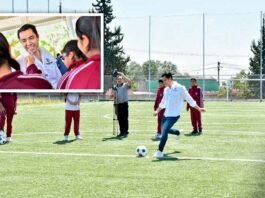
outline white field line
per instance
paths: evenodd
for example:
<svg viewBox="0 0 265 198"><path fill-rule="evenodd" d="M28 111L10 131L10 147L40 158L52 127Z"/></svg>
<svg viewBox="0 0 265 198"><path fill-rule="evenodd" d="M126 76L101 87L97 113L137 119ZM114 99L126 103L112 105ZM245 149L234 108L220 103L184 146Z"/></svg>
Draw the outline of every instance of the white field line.
<svg viewBox="0 0 265 198"><path fill-rule="evenodd" d="M259 131L224 131L220 129L221 130L204 130L205 134L221 134L219 135L225 134L236 135L240 134L247 135L265 135L265 132ZM13 133L14 136L24 136L41 135L50 134L63 135L63 132L59 132L59 131L57 132L31 132L17 133ZM87 135L94 135L93 131L94 132L100 132L107 131L111 132L112 130L112 128L106 129L107 128L102 129L95 129L82 132L85 133ZM148 134L137 134L137 136L147 136L153 135L152 130L138 130L132 129L131 131L130 129L131 135L135 135L132 133L137 132L150 132L150 135ZM185 133L189 133L190 131L185 129L184 132ZM109 134L111 133L107 133L105 134Z"/></svg>
<svg viewBox="0 0 265 198"><path fill-rule="evenodd" d="M63 156L70 156L89 157L108 157L127 158L136 158L136 156L135 155L131 155L111 154L102 154L82 153L63 153L43 152L28 152L10 151L0 151L1 154L17 154L22 155L20 154L29 155L44 155ZM229 161L246 162L265 163L265 160L251 159L246 159L226 158L216 158L198 157L164 157L164 159L168 159L185 160L194 160L213 161ZM147 156L146 158L152 158L148 156Z"/></svg>
<svg viewBox="0 0 265 198"><path fill-rule="evenodd" d="M157 118L150 115L150 119L152 117L153 119L143 121L139 119L131 119L130 117L129 122L133 122L140 123L142 122L147 123L155 123L156 125L157 119ZM245 123L239 123L241 122L236 123L228 122L221 122L223 123L217 122L210 122L205 124L206 125L215 125L220 126L221 124L224 125L241 125ZM113 115L111 114L107 114L103 115L103 117L104 119L113 120ZM256 122L256 123L251 122L251 125L264 125L265 127L264 123L260 122ZM191 122L189 121L181 121L182 124L191 124Z"/></svg>

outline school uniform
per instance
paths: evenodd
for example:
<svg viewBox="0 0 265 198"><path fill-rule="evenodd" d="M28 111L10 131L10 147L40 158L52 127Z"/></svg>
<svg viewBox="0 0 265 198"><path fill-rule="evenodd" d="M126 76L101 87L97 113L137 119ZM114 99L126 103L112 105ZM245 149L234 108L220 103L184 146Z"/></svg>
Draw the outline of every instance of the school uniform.
<svg viewBox="0 0 265 198"><path fill-rule="evenodd" d="M41 56L42 60L40 61L39 59L35 58L35 62L34 63L37 67L42 73L43 77L45 77L50 83L54 89L57 87L58 82L62 75L56 63L56 60L50 53L45 50L44 49L40 48ZM28 73L25 71L27 71L26 67L25 58L27 56L22 56L22 55L16 60L19 62L20 66L20 70L25 74Z"/></svg>
<svg viewBox="0 0 265 198"><path fill-rule="evenodd" d="M70 69L69 70L69 71L65 73L59 81L58 84L58 89L100 89L101 87L101 62L100 55L94 55L82 64L79 63Z"/></svg>
<svg viewBox="0 0 265 198"><path fill-rule="evenodd" d="M11 137L12 133L12 125L13 117L15 114L16 110L17 94L15 93L1 93L1 97L0 101L5 109L5 113L1 113L0 116L0 130L4 130L5 125L5 121L7 121L7 126L6 135L7 137Z"/></svg>
<svg viewBox="0 0 265 198"><path fill-rule="evenodd" d="M159 106L159 105L162 100L165 87L160 87L159 89L158 87L157 94L154 106L154 110L156 110ZM163 109L158 113L157 120L158 118L157 123L158 121L157 129L157 133L160 134L161 134L162 131L161 128L162 119L164 115L165 109Z"/></svg>
<svg viewBox="0 0 265 198"><path fill-rule="evenodd" d="M75 136L76 136L80 135L79 131L80 115L80 105L78 104L74 104L76 105L70 104L69 100L71 103L75 103L79 100L80 96L79 93L68 93L66 97L65 114L65 131L64 136L68 136L70 132L72 119L74 120L74 130Z"/></svg>
<svg viewBox="0 0 265 198"><path fill-rule="evenodd" d="M34 74L22 75L24 74L20 71L14 71L16 72L12 72L0 78L0 89L52 89L52 87L50 83L48 82L46 78L39 74Z"/></svg>
<svg viewBox="0 0 265 198"><path fill-rule="evenodd" d="M193 128L193 131L197 131L201 132L202 130L201 112L192 107L187 103L187 110L191 109L190 110L190 115ZM204 107L203 96L201 89L199 86L193 86L189 89L189 93L193 99L194 100L195 100L199 107L203 108Z"/></svg>

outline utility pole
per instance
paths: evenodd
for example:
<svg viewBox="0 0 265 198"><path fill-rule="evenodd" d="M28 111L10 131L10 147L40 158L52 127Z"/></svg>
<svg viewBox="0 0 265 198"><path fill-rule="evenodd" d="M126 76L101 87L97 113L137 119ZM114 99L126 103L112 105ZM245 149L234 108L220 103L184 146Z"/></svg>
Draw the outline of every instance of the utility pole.
<svg viewBox="0 0 265 198"><path fill-rule="evenodd" d="M12 13L14 13L14 0L12 0Z"/></svg>
<svg viewBox="0 0 265 198"><path fill-rule="evenodd" d="M205 101L205 13L203 13L202 18L202 27L203 33L202 37L203 36L202 40L203 50L202 48L203 52L203 77L202 82L203 88L202 86L203 90L203 97Z"/></svg>
<svg viewBox="0 0 265 198"><path fill-rule="evenodd" d="M62 4L61 0L60 0L59 7L59 13L62 13Z"/></svg>
<svg viewBox="0 0 265 198"><path fill-rule="evenodd" d="M260 51L260 102L262 102L263 98L263 83L262 76L263 78L262 72L263 68L262 70L263 64L263 44L264 46L263 39L263 30L265 27L264 28L263 14L261 10L261 30L260 34L261 38Z"/></svg>
<svg viewBox="0 0 265 198"><path fill-rule="evenodd" d="M27 12L28 14L29 10L28 0L26 2L26 6Z"/></svg>
<svg viewBox="0 0 265 198"><path fill-rule="evenodd" d="M49 0L48 0L47 4L48 2L48 14L50 11L50 4Z"/></svg>
<svg viewBox="0 0 265 198"><path fill-rule="evenodd" d="M220 87L220 70L222 67L220 62L218 60L217 64L217 68L218 78L218 84Z"/></svg>
<svg viewBox="0 0 265 198"><path fill-rule="evenodd" d="M151 16L149 16L149 60L148 75L148 91L150 96L150 89L151 89L150 85L152 84L150 84L151 76L150 78L151 74L151 70L150 72L151 68Z"/></svg>

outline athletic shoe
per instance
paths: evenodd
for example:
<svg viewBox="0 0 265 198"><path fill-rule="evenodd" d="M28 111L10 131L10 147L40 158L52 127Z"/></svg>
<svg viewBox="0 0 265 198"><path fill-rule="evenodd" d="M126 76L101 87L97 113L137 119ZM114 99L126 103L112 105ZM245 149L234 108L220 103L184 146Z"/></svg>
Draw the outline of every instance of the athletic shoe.
<svg viewBox="0 0 265 198"><path fill-rule="evenodd" d="M164 156L163 152L162 152L158 150L157 150L153 156L154 157L160 159L158 158L163 158Z"/></svg>
<svg viewBox="0 0 265 198"><path fill-rule="evenodd" d="M124 135L125 134L121 133L116 136L118 137L123 137Z"/></svg>
<svg viewBox="0 0 265 198"><path fill-rule="evenodd" d="M64 136L64 141L68 141L68 136Z"/></svg>
<svg viewBox="0 0 265 198"><path fill-rule="evenodd" d="M5 136L5 134L4 130L0 130L0 136Z"/></svg>
<svg viewBox="0 0 265 198"><path fill-rule="evenodd" d="M76 138L76 140L82 140L83 138L79 135L77 135Z"/></svg>
<svg viewBox="0 0 265 198"><path fill-rule="evenodd" d="M152 139L155 140L160 140L162 138L162 134L156 133Z"/></svg>
<svg viewBox="0 0 265 198"><path fill-rule="evenodd" d="M183 133L184 129L179 129L178 132L177 136L176 134L176 139L179 139L181 134Z"/></svg>
<svg viewBox="0 0 265 198"><path fill-rule="evenodd" d="M202 135L203 134L202 129L199 129L198 134L198 135Z"/></svg>
<svg viewBox="0 0 265 198"><path fill-rule="evenodd" d="M128 137L129 132L127 132L123 134L123 137L126 138Z"/></svg>
<svg viewBox="0 0 265 198"><path fill-rule="evenodd" d="M190 136L194 135L198 135L198 131L197 130L193 130L189 135L192 135Z"/></svg>
<svg viewBox="0 0 265 198"><path fill-rule="evenodd" d="M8 142L13 142L14 141L11 137L7 137L6 140Z"/></svg>

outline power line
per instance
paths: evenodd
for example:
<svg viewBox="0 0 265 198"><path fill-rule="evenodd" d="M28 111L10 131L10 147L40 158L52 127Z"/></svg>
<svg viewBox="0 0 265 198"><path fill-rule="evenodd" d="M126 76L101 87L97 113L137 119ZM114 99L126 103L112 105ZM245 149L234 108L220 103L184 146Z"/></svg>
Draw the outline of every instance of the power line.
<svg viewBox="0 0 265 198"><path fill-rule="evenodd" d="M196 56L200 57L203 55L199 53L195 53L179 52L165 51L155 50L150 51L153 53L160 54L172 55L185 56ZM251 57L249 55L241 54L206 54L206 56L211 57L227 57L232 58L230 57L237 58L247 58ZM148 53L148 50L141 49L125 48L125 50L130 51L142 53Z"/></svg>

